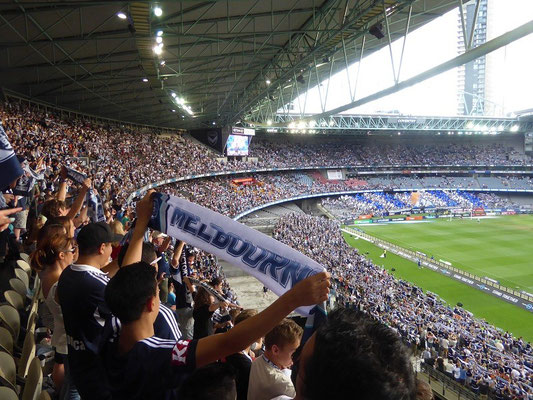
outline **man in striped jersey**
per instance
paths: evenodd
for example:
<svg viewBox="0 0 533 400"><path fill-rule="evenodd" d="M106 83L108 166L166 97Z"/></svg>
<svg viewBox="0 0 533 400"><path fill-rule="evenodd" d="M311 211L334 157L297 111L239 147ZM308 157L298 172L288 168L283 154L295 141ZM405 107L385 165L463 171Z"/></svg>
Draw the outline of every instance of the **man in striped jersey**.
<svg viewBox="0 0 533 400"><path fill-rule="evenodd" d="M142 261L143 237L152 213L153 205L151 197L153 191L149 191L142 200L137 203L137 220L123 263L126 267L121 268L111 280L105 291L105 299L111 310L122 322L119 340L108 344L105 353L107 376L110 382L113 399L169 399L175 396L174 390L178 387L188 372L246 348L268 332L296 308L321 303L327 299L330 287L329 274L325 272L316 274L298 283L261 313L244 321L226 333L210 336L197 340L181 340L175 341L159 338L154 330L154 323L159 312L160 302L155 269Z"/></svg>
<svg viewBox="0 0 533 400"><path fill-rule="evenodd" d="M262 312L245 320L226 333L208 336L198 340L181 340L175 341L158 338L154 331L154 323L160 303L155 269L142 262L120 269L110 281L106 289L105 298L112 312L121 320L122 326L119 340L108 344L105 351L105 365L114 400L155 399L175 399L177 390L182 382L195 368L203 366L244 349L264 335L296 308L319 303L326 300L330 288L329 274L325 272L314 275L298 283Z"/></svg>
<svg viewBox="0 0 533 400"><path fill-rule="evenodd" d="M68 344L68 359L66 364L68 379L72 378L73 382L83 399L106 399L111 397L99 354L102 344L112 335L116 334L121 324L113 318L104 300L104 293L109 277L100 270L108 263L112 248L111 243L120 240L104 222L88 224L79 233L77 239L80 254L77 263L66 268L61 275L58 286L58 297L62 308ZM153 326L159 337L167 339L178 340L181 336L174 314L168 307L162 306L159 311ZM151 260L155 259L154 252Z"/></svg>

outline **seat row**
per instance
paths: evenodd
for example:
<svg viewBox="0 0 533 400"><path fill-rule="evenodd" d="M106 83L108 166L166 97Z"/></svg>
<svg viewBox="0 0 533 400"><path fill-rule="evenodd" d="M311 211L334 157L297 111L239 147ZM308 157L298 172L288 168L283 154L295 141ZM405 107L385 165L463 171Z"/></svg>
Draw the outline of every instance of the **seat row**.
<svg viewBox="0 0 533 400"><path fill-rule="evenodd" d="M21 259L17 260L13 273L14 277L9 280L9 289L2 293L5 301L0 304L0 400L45 400L50 399L50 395L42 389L43 377L42 362L40 358L36 356L36 328L38 317L37 311L42 296L40 288L40 281L38 275L32 276L32 271L28 263L29 259L28 254L21 254Z"/></svg>

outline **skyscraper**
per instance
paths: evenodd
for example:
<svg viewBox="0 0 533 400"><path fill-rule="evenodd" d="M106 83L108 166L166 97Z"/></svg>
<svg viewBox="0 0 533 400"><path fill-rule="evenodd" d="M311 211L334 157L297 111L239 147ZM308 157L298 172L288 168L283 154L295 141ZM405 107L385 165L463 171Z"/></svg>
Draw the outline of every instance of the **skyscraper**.
<svg viewBox="0 0 533 400"><path fill-rule="evenodd" d="M487 57L483 56L458 68L457 90L458 100L458 107L457 111L459 115L482 115L486 114L487 102L486 80L487 76ZM458 42L458 53L463 54L467 46L470 36L474 23L475 27L471 47L477 47L487 41L487 28L488 6L489 0L480 0L478 12L476 17L476 1L473 0L463 6L464 25L459 9L458 12L458 27L457 32ZM466 34L466 38L464 38L463 31L463 27Z"/></svg>

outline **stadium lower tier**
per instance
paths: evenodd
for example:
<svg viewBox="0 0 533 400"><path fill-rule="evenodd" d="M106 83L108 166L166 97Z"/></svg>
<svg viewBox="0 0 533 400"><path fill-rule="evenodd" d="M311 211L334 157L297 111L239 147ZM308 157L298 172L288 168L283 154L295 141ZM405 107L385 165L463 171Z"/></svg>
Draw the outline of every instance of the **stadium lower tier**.
<svg viewBox="0 0 533 400"><path fill-rule="evenodd" d="M364 311L390 327L413 348L422 351L421 358L427 363L452 376L464 375L464 380L456 379L478 394L482 386L494 398L530 399L533 394L531 382L533 375L533 349L530 344L475 317L463 308L449 306L430 293L425 293L417 287L405 281L397 279L383 268L379 267L346 243L336 223L323 218L300 214L290 214L280 218L274 229L273 237L307 255L325 266L332 275L334 282L334 293L338 303Z"/></svg>

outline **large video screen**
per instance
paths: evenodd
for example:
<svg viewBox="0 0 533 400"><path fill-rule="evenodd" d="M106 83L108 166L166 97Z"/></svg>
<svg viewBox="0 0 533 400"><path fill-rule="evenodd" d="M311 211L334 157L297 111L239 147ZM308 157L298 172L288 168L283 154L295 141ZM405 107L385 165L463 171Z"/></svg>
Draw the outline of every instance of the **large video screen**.
<svg viewBox="0 0 533 400"><path fill-rule="evenodd" d="M249 136L233 135L229 135L226 143L227 149L227 156L247 156L249 152Z"/></svg>

